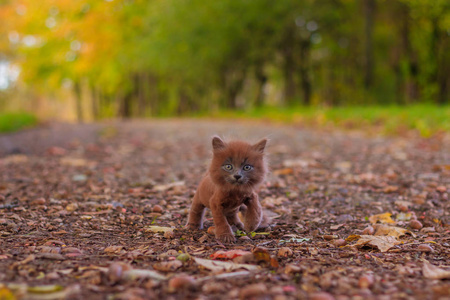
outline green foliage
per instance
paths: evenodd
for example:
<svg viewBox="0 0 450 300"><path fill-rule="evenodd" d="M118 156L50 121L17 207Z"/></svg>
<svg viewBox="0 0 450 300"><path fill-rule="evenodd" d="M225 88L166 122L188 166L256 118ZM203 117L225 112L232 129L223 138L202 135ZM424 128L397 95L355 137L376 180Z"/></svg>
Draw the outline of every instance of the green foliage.
<svg viewBox="0 0 450 300"><path fill-rule="evenodd" d="M35 115L27 113L2 113L0 116L0 132L13 132L25 128L31 127L36 125L38 121Z"/></svg>
<svg viewBox="0 0 450 300"><path fill-rule="evenodd" d="M58 98L66 99L67 89L71 90L77 100L77 110L91 108L93 118L114 117L185 115L194 112L207 112L228 109L250 109L263 106L284 107L294 106L387 105L399 105L423 103L449 103L450 45L450 2L443 0L342 0L338 1L320 0L241 1L231 0L212 1L190 0L117 0L113 1L95 0L72 1L68 0L22 0L7 2L0 6L0 18L10 21L0 31L0 58L21 66L20 88L31 92L39 104L43 99ZM420 122L413 126L425 133L430 124ZM78 118L86 115L79 111Z"/></svg>
<svg viewBox="0 0 450 300"><path fill-rule="evenodd" d="M429 137L435 134L443 132L450 132L450 106L438 106L430 104L416 104L418 105L402 106L397 105L383 106L357 106L323 107L319 108L302 106L298 107L283 108L273 107L265 107L243 111L223 111L213 114L212 117L221 118L251 118L257 120L262 120L307 126L318 126L344 129L349 130L365 130L376 134L395 135L407 133L412 130L417 132L424 137ZM211 117L211 114L206 115L198 114L197 117Z"/></svg>

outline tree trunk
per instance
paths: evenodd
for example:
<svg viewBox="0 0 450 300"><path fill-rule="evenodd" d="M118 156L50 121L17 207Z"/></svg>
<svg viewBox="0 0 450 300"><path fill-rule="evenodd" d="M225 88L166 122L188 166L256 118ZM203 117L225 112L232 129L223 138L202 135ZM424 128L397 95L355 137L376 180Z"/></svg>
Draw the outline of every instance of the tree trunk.
<svg viewBox="0 0 450 300"><path fill-rule="evenodd" d="M374 64L373 45L373 32L374 24L375 4L375 0L364 0L365 29L365 63L364 82L365 88L368 89L372 87L373 83Z"/></svg>
<svg viewBox="0 0 450 300"><path fill-rule="evenodd" d="M410 15L409 8L403 4L402 7L402 18L401 37L403 50L407 56L408 68L408 76L405 83L405 92L406 98L408 103L415 101L419 98L418 79L419 68L418 67L417 59L412 49L410 38Z"/></svg>
<svg viewBox="0 0 450 300"><path fill-rule="evenodd" d="M155 76L151 74L147 74L145 81L146 81L148 91L149 99L150 113L153 117L159 115L159 101L162 97L159 90L158 83L158 78Z"/></svg>
<svg viewBox="0 0 450 300"><path fill-rule="evenodd" d="M296 66L294 56L294 29L288 27L282 46L282 51L284 60L283 65L284 89L283 96L285 104L292 105L296 95L295 74Z"/></svg>
<svg viewBox="0 0 450 300"><path fill-rule="evenodd" d="M430 84L436 84L438 89L436 97L436 102L442 105L449 101L449 95L448 86L449 82L450 62L450 56L448 48L449 44L449 38L445 31L442 31L439 27L439 17L432 18L432 28L431 51L432 56L434 59L434 67L431 76L430 80Z"/></svg>
<svg viewBox="0 0 450 300"><path fill-rule="evenodd" d="M255 102L255 106L257 107L261 107L264 105L265 99L264 91L264 87L267 81L267 77L264 72L262 63L257 63L255 67L255 77L257 81L258 86L257 88L257 92Z"/></svg>
<svg viewBox="0 0 450 300"><path fill-rule="evenodd" d="M233 110L237 108L237 97L239 93L242 89L246 74L246 70L244 67L244 69L236 71L236 73L235 74L232 70L232 74L229 74L227 79L226 92L227 97L226 100L226 107L229 109L233 109Z"/></svg>
<svg viewBox="0 0 450 300"><path fill-rule="evenodd" d="M91 89L91 106L93 119L96 120L99 118L99 107L98 109L99 103L99 93L98 88L94 87L96 86L91 86L90 91Z"/></svg>
<svg viewBox="0 0 450 300"><path fill-rule="evenodd" d="M119 111L119 116L124 119L132 117L131 116L131 108L132 94L131 92L127 92L123 97L118 96L120 100Z"/></svg>
<svg viewBox="0 0 450 300"><path fill-rule="evenodd" d="M75 81L74 86L75 99L76 109L77 121L81 123L84 121L84 117L82 105L82 94L81 85L79 81Z"/></svg>
<svg viewBox="0 0 450 300"><path fill-rule="evenodd" d="M311 105L311 101L312 87L310 76L310 52L311 44L309 39L303 40L300 44L300 61L301 59L300 72L301 84L302 88L303 104L307 106Z"/></svg>

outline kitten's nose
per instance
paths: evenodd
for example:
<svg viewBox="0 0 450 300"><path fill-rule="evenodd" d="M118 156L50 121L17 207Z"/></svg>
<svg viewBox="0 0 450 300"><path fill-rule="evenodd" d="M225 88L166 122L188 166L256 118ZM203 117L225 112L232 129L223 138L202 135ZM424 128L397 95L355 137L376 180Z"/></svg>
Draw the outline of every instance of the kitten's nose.
<svg viewBox="0 0 450 300"><path fill-rule="evenodd" d="M233 176L235 177L234 178L237 180L241 179L242 177L242 175L237 174Z"/></svg>

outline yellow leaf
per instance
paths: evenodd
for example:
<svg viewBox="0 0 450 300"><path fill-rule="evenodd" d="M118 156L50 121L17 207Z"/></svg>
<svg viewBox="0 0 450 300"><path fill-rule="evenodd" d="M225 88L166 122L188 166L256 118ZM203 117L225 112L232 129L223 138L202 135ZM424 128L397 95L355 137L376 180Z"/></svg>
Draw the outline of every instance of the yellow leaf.
<svg viewBox="0 0 450 300"><path fill-rule="evenodd" d="M351 235L349 236L345 239L347 242L351 242L357 240L362 236L359 235Z"/></svg>
<svg viewBox="0 0 450 300"><path fill-rule="evenodd" d="M354 246L358 247L359 248L365 246L369 246L378 248L381 252L385 252L396 245L403 243L399 241L394 237L390 236L380 236L362 235L360 239L358 241Z"/></svg>
<svg viewBox="0 0 450 300"><path fill-rule="evenodd" d="M395 222L391 217L392 214L390 213L382 213L384 214L379 214L369 217L369 221L373 224L378 223L376 222L391 224L395 223Z"/></svg>
<svg viewBox="0 0 450 300"><path fill-rule="evenodd" d="M374 235L379 236L389 236L398 237L402 236L406 234L410 234L414 237L416 236L410 231L406 229L400 227L390 226L381 224L377 224L373 226L375 230L375 231Z"/></svg>
<svg viewBox="0 0 450 300"><path fill-rule="evenodd" d="M17 299L10 289L9 289L5 287L1 287L0 290L0 299L5 300L13 300Z"/></svg>

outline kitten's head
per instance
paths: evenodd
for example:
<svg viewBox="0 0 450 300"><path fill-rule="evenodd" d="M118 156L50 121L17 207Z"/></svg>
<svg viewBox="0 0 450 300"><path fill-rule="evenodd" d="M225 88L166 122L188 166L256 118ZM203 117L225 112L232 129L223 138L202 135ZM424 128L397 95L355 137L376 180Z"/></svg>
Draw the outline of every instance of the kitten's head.
<svg viewBox="0 0 450 300"><path fill-rule="evenodd" d="M264 139L252 145L242 141L231 141L227 143L215 135L212 140L213 152L213 157L209 172L213 181L217 184L229 188L240 188L253 187L261 183L264 179L267 168L264 157L264 150L268 139Z"/></svg>

